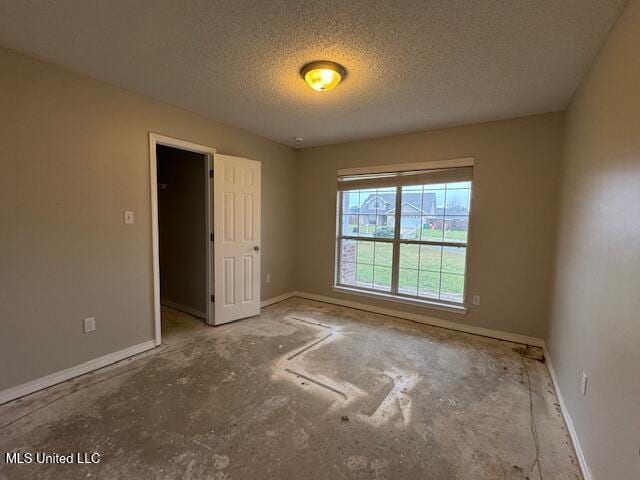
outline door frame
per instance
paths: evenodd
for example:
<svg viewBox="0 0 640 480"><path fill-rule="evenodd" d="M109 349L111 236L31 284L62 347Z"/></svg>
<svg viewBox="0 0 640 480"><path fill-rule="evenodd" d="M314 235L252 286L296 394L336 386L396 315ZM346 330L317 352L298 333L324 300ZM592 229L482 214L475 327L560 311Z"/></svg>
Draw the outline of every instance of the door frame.
<svg viewBox="0 0 640 480"><path fill-rule="evenodd" d="M153 306L155 337L156 346L161 345L161 315L160 290L159 241L157 183L157 155L156 146L161 145L206 155L204 176L206 185L205 190L206 203L205 207L206 247L207 268L206 273L206 287L208 294L206 305L207 324L213 325L214 310L210 298L213 293L213 247L210 237L212 230L212 180L209 173L213 171L213 157L216 152L215 148L190 142L175 138L149 132L149 161L151 204L152 261L153 269Z"/></svg>

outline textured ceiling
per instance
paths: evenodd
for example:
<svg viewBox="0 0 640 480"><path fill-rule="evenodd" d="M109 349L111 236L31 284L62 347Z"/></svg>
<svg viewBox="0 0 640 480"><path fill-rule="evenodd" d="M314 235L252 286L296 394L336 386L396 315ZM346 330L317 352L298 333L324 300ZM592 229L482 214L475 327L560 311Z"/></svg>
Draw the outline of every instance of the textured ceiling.
<svg viewBox="0 0 640 480"><path fill-rule="evenodd" d="M0 0L0 45L60 64L83 73L293 146L293 137L304 137L302 147L559 110L565 107L627 0L403 0L399 1L347 0L226 0L132 0L128 1L64 0ZM332 92L320 93L308 88L297 72L308 61L325 59L339 62L349 70L346 80Z"/></svg>

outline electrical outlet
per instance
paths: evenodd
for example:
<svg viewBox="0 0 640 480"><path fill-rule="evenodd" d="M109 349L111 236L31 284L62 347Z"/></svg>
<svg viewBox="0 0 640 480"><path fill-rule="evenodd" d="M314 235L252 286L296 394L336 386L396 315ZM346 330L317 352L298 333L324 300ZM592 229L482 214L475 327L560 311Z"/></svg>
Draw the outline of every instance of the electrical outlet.
<svg viewBox="0 0 640 480"><path fill-rule="evenodd" d="M480 305L480 296L478 295L473 295L472 300L473 305L477 305L476 306Z"/></svg>
<svg viewBox="0 0 640 480"><path fill-rule="evenodd" d="M266 275L266 283L269 284L271 283L271 274L269 273L267 274Z"/></svg>
<svg viewBox="0 0 640 480"><path fill-rule="evenodd" d="M134 224L134 212L132 211L124 211L124 223L127 224Z"/></svg>
<svg viewBox="0 0 640 480"><path fill-rule="evenodd" d="M587 374L584 372L582 373L581 386L581 392L583 396L586 396L587 392L588 378Z"/></svg>
<svg viewBox="0 0 640 480"><path fill-rule="evenodd" d="M88 317L83 320L84 328L84 332L87 333L94 331L95 331L96 327L95 326L95 317Z"/></svg>

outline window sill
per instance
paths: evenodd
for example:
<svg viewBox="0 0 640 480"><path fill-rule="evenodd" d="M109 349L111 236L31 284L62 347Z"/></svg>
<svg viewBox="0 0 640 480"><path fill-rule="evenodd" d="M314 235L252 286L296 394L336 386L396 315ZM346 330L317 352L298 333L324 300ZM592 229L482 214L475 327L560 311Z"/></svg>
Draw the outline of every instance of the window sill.
<svg viewBox="0 0 640 480"><path fill-rule="evenodd" d="M427 308L465 315L468 311L468 308L463 305L452 305L433 301L418 299L397 296L380 292L375 292L335 285L331 288L337 292L367 297L411 305L420 306Z"/></svg>

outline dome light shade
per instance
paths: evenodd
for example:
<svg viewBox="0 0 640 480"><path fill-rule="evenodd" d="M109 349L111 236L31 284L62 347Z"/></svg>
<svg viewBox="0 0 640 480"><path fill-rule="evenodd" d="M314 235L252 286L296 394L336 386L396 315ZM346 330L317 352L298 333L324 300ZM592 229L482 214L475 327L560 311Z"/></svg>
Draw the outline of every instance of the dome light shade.
<svg viewBox="0 0 640 480"><path fill-rule="evenodd" d="M323 92L331 90L337 86L342 81L346 75L346 71L344 67L336 63L328 61L315 61L305 65L301 70L301 75L310 87L315 90Z"/></svg>

